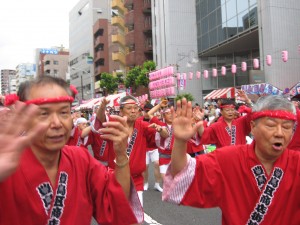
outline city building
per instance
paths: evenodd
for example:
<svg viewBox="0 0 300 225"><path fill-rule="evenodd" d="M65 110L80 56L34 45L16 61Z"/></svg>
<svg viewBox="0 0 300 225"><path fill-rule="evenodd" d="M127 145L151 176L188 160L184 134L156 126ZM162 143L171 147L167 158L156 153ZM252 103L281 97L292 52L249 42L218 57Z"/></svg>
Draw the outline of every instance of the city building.
<svg viewBox="0 0 300 225"><path fill-rule="evenodd" d="M160 69L173 64L177 72L186 73L192 72L194 75L198 70L201 74L201 79L186 79L186 88L181 91L179 87L178 93L185 92L191 93L199 104L203 102L203 97L213 90L228 87L240 88L243 84L268 83L283 90L293 86L299 82L299 73L300 69L299 58L299 45L300 21L296 19L300 17L300 2L293 0L280 1L268 0L261 1L253 0L215 0L165 1L153 0L152 4L153 44L154 60ZM282 61L282 51L288 52L288 60ZM230 72L233 64L238 68L235 73ZM267 55L272 60L271 64L266 62ZM254 66L254 60L258 60L258 67ZM246 70L242 69L242 62ZM206 72L208 77L203 77ZM198 63L195 55L199 59Z"/></svg>
<svg viewBox="0 0 300 225"><path fill-rule="evenodd" d="M106 27L106 32L108 32L108 26L105 26L106 22L111 16L111 10L110 1L106 0L101 1L91 0L80 0L72 9L69 14L69 19L70 23L69 28L69 66L70 80L71 84L75 86L79 92L78 96L80 100L85 100L95 97L95 76L94 61L96 60L95 66L97 73L100 66L108 61L107 53L102 51L108 51L107 47L101 51L101 45L97 46L97 51L99 47L100 52L95 54L94 49L94 24L100 19L104 27ZM97 35L95 40L96 41L100 41Z"/></svg>
<svg viewBox="0 0 300 225"><path fill-rule="evenodd" d="M14 70L6 69L2 69L1 72L1 80L0 78L1 83L0 88L1 86L1 95L5 95L9 94L16 93L16 87L15 83L16 75L16 71Z"/></svg>
<svg viewBox="0 0 300 225"><path fill-rule="evenodd" d="M161 69L172 65L175 69L175 74L180 73L187 73L192 72L194 73L198 70L199 64L197 57L198 50L197 47L197 38L196 15L195 0L188 0L184 1L180 0L166 0L164 1L156 0L151 1L152 17L153 56L153 60L157 63L157 69ZM201 83L198 81L186 79L186 88L177 86L177 94L190 92L194 97L196 102L201 102Z"/></svg>
<svg viewBox="0 0 300 225"><path fill-rule="evenodd" d="M208 70L209 75L208 79L202 79L203 92L204 96L212 90L227 87L239 87L245 84L268 83L283 90L287 88L291 87L299 81L299 72L300 68L299 59L299 45L300 21L294 18L299 18L300 14L300 5L298 1L291 0L281 1L276 1L266 0L262 1L252 0L215 0L211 1L201 0L196 0L197 34L198 53L200 60L200 71ZM282 61L282 51L288 51L289 57L287 62ZM231 71L231 64L237 65L237 70L234 75ZM217 71L218 75L213 78L212 71L215 67ZM267 65L266 57L271 57L272 64ZM221 68L226 67L226 75L221 75ZM254 59L258 60L259 67L255 68ZM246 67L246 71L242 71L242 62Z"/></svg>
<svg viewBox="0 0 300 225"><path fill-rule="evenodd" d="M16 90L18 90L21 83L25 81L33 79L36 75L36 65L31 63L22 63L18 65L17 64L16 71Z"/></svg>
<svg viewBox="0 0 300 225"><path fill-rule="evenodd" d="M125 40L126 28L124 25L124 15L127 10L121 0L114 0L107 3L112 13L106 18L102 18L98 19L94 25L93 29L94 33L94 60L95 82L95 93L103 95L105 92L100 86L101 74L105 72L110 74L124 76L126 73L126 68L125 53L126 55Z"/></svg>
<svg viewBox="0 0 300 225"><path fill-rule="evenodd" d="M59 77L65 80L67 80L67 79L69 55L69 51L62 46L60 47L44 48L40 48L36 49L36 64L37 66L36 71L36 75L37 77L42 76L48 76Z"/></svg>
<svg viewBox="0 0 300 225"><path fill-rule="evenodd" d="M124 4L128 11L125 15L125 26L127 27L128 31L125 36L125 41L127 49L126 58L126 65L129 69L135 66L142 65L145 61L149 60L153 60L152 33L152 24L151 11L152 13L151 4L151 0L124 0Z"/></svg>

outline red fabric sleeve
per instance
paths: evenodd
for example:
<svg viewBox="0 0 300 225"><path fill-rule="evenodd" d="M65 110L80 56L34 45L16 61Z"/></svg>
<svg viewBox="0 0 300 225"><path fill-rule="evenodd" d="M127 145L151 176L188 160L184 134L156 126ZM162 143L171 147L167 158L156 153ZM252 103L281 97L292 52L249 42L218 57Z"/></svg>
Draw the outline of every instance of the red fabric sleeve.
<svg viewBox="0 0 300 225"><path fill-rule="evenodd" d="M205 128L203 133L201 137L201 141L200 143L201 145L206 144L216 144L217 142L217 137L215 132L212 126L213 125L209 126Z"/></svg>
<svg viewBox="0 0 300 225"><path fill-rule="evenodd" d="M98 223L102 225L108 224L115 225L125 225L137 223L136 218L130 206L129 202L124 193L122 188L116 179L113 170L108 170L103 166L93 159L92 159L90 163L90 171L88 180L90 185L91 195L94 206L94 212L93 214Z"/></svg>
<svg viewBox="0 0 300 225"><path fill-rule="evenodd" d="M147 144L147 148L153 149L157 148L155 141L155 137L156 129L152 128L149 127L150 123L146 122L143 121L142 124L144 132L144 136L146 137Z"/></svg>

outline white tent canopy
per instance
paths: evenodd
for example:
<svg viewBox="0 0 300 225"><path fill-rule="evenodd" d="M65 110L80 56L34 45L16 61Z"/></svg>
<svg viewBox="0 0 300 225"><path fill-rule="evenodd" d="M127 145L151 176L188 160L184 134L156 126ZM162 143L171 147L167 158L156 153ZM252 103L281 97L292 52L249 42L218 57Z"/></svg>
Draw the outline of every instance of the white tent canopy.
<svg viewBox="0 0 300 225"><path fill-rule="evenodd" d="M75 110L81 110L88 109L90 110L94 108L94 106L100 105L104 97L99 97L101 98L97 98L91 99L80 105L75 108ZM119 99L125 96L126 96L126 92L122 92L124 93L115 94L106 96L105 98L110 101L108 105L109 106L113 107L115 102L118 101L119 101Z"/></svg>

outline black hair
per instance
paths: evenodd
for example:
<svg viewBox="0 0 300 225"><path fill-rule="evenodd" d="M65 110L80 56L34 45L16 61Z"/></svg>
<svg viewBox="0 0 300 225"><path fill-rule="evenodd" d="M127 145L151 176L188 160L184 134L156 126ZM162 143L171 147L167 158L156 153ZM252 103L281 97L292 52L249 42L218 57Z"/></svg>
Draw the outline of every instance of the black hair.
<svg viewBox="0 0 300 225"><path fill-rule="evenodd" d="M58 77L44 76L42 76L35 79L28 81L22 82L19 87L18 93L17 94L21 102L22 101L26 101L28 97L30 91L33 87L38 86L43 86L48 84L52 84L57 85L63 88L70 96L75 97L73 93L70 89L70 87L68 83L63 79Z"/></svg>
<svg viewBox="0 0 300 225"><path fill-rule="evenodd" d="M234 101L230 99L223 99L221 102L220 106L230 105L234 105L236 108L236 105L235 101ZM222 111L222 108L221 109Z"/></svg>

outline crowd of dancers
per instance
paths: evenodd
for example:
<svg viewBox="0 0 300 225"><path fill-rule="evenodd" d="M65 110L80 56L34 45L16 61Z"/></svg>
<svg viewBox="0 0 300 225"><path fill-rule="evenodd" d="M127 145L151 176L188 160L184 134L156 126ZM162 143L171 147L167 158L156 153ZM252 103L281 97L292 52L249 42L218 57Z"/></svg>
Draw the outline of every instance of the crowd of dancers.
<svg viewBox="0 0 300 225"><path fill-rule="evenodd" d="M229 99L221 99L205 109L184 99L178 101L172 107L166 98L153 105L149 101L141 103L133 96L128 95L120 99L118 109L112 110L106 106L110 103L105 97L90 118L83 118L79 112L71 112L71 104L75 97L77 91L60 78L42 77L21 84L18 94L1 99L5 106L0 112L1 123L0 138L0 224L89 224L93 216L99 224L137 224L143 222L143 192L149 188L148 177L148 167L151 161L154 165L155 184L153 188L162 193L162 200L177 204L199 207L219 207L222 211L222 224L300 224L300 198L297 194L300 187L300 126L296 126L300 122L299 100L296 96L290 99L280 96L265 96L258 99L254 104L243 91L238 91L238 97L244 104L239 104ZM207 147L213 145L217 149L208 154ZM90 145L92 156L87 149Z"/></svg>

